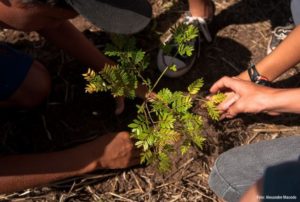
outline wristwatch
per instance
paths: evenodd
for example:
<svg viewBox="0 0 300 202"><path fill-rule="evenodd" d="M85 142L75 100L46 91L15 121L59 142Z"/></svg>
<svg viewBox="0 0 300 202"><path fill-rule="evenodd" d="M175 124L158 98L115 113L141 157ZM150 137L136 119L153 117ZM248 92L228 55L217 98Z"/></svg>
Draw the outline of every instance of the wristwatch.
<svg viewBox="0 0 300 202"><path fill-rule="evenodd" d="M272 86L272 84L267 77L260 75L257 70L254 64L251 64L248 68L248 73L251 81L257 84L270 87Z"/></svg>

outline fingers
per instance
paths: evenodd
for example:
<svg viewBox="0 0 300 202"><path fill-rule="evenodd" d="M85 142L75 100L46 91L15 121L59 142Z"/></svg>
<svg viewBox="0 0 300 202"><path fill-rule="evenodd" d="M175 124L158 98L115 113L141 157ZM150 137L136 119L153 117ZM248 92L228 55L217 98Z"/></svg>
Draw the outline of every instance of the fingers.
<svg viewBox="0 0 300 202"><path fill-rule="evenodd" d="M116 115L120 115L124 110L125 108L124 98L123 96L121 97L117 97L115 98L116 102L116 106L115 113Z"/></svg>
<svg viewBox="0 0 300 202"><path fill-rule="evenodd" d="M220 92L218 91L223 91L225 89L229 89L235 91L237 90L237 86L236 86L238 81L239 80L235 78L231 78L226 76L224 77L223 77L219 80L210 88L210 92L214 94L215 93Z"/></svg>
<svg viewBox="0 0 300 202"><path fill-rule="evenodd" d="M222 119L226 118L230 119L235 117L239 112L237 109L236 105L238 105L234 103L226 110L228 111L224 111L220 118L220 120L224 120Z"/></svg>
<svg viewBox="0 0 300 202"><path fill-rule="evenodd" d="M150 92L146 94L146 97L147 101L152 102L156 99L157 94L153 92Z"/></svg>
<svg viewBox="0 0 300 202"><path fill-rule="evenodd" d="M239 80L238 78L232 78L225 76L219 80L211 87L210 92L214 94L220 91L229 90L233 91L231 92L227 92L226 94L226 98L218 107L218 108L222 114L220 118L220 120L224 119L225 118L231 118L235 117L238 113L238 111L236 107L238 106L237 103L240 98L240 95L236 92L238 92Z"/></svg>
<svg viewBox="0 0 300 202"><path fill-rule="evenodd" d="M222 113L222 111L226 111L241 97L238 94L234 93L228 93L226 98L218 107L218 108Z"/></svg>
<svg viewBox="0 0 300 202"><path fill-rule="evenodd" d="M220 116L220 120L221 120L225 118L233 118L237 115L236 110L236 106L234 106L239 99L240 99L240 95L237 94L233 92L228 92L230 93L226 93L226 99L220 104L219 104L218 108L222 115Z"/></svg>
<svg viewBox="0 0 300 202"><path fill-rule="evenodd" d="M220 120L226 119L224 118L230 119L235 117L235 115L233 115L228 112L223 114L222 114L220 118Z"/></svg>

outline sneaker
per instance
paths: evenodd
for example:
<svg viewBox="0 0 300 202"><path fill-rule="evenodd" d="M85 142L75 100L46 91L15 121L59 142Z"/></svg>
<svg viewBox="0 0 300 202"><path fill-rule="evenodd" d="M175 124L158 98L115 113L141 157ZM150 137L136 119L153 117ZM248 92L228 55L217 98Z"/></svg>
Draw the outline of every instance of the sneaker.
<svg viewBox="0 0 300 202"><path fill-rule="evenodd" d="M174 78L179 77L183 75L189 71L192 68L200 54L200 46L203 41L202 38L198 37L191 41L189 45L193 45L194 49L192 56L188 57L184 57L178 56L174 57L167 54L162 50L164 49L160 49L157 56L157 64L160 71L162 72L168 67L172 65L176 65L177 69L177 71L167 70L165 74L167 76L171 78ZM211 19L204 19L200 17L194 17L188 12L186 12L184 16L183 23L188 24L192 24L199 28L199 37L202 33L204 39L208 42L212 42L212 38L210 33L208 29L207 23L211 22ZM169 52L176 52L178 47L177 48L176 44L172 45L172 35L171 35L162 43L167 44L171 44L171 46L172 50ZM213 2L212 1L213 7L213 12L215 7Z"/></svg>
<svg viewBox="0 0 300 202"><path fill-rule="evenodd" d="M178 45L174 43L172 39L173 39L171 34L164 43L170 45L170 49L167 54L162 48L158 51L157 60L158 69L162 72L167 68L172 65L176 65L176 71L168 70L166 71L164 75L168 77L173 78L179 77L183 75L189 71L195 63L200 51L200 42L199 37L196 38L190 41L187 45L194 47L194 48L193 52L191 56L181 56L177 54L177 56L172 56L176 54L178 47Z"/></svg>
<svg viewBox="0 0 300 202"><path fill-rule="evenodd" d="M293 23L285 26L279 26L277 27L272 31L272 35L268 43L267 50L267 54L269 54L284 40L293 29L294 29L295 25Z"/></svg>

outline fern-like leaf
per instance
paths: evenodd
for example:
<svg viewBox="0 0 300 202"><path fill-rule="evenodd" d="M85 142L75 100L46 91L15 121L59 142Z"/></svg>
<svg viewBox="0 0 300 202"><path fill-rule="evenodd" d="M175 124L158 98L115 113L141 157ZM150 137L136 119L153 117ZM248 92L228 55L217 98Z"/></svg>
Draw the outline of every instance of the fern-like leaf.
<svg viewBox="0 0 300 202"><path fill-rule="evenodd" d="M196 80L188 86L188 92L192 95L194 95L198 93L203 86L204 84L204 82L202 78Z"/></svg>
<svg viewBox="0 0 300 202"><path fill-rule="evenodd" d="M208 113L212 119L217 121L218 119L219 121L220 116L220 112L218 108L217 109L217 105L221 103L221 102L225 100L226 96L224 93L218 93L218 94L211 96L209 100L207 101L206 101L205 105L207 109Z"/></svg>

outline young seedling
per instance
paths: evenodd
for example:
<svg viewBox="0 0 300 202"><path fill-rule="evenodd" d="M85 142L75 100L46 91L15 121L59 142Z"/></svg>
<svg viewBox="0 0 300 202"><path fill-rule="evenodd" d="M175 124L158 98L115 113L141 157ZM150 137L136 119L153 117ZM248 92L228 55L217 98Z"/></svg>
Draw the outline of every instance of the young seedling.
<svg viewBox="0 0 300 202"><path fill-rule="evenodd" d="M150 99L146 99L142 104L137 106L137 116L129 126L131 129L131 135L136 141L136 146L142 149L141 158L141 163L157 163L159 171L166 172L171 168L172 164L170 157L173 154L177 154L178 145L181 155L185 154L189 149L191 145L195 145L201 148L205 139L201 134L203 123L201 116L191 113L191 109L199 91L203 85L203 79L198 79L188 86L187 93L179 91L172 92L167 88L158 91L155 97ZM134 39L115 35L112 39L113 44L108 44L105 50L106 55L116 58L118 65L112 66L106 65L102 71L96 73L90 69L83 76L89 82L86 87L86 92L91 93L111 90L112 96L125 96L133 99L139 81L148 87L150 93L152 93L164 74L169 69L176 70L176 66L173 65L165 69L153 85L150 79L142 77L142 73L149 65L145 52L135 47L136 43ZM177 54L191 55L193 50L187 43L195 37L195 33L190 26L185 26L185 31L182 26L178 32L179 36L174 39L183 44ZM208 114L215 120L219 119L219 114L216 105L220 103L224 98L224 94L218 94L213 96L209 101L201 99L208 110Z"/></svg>

